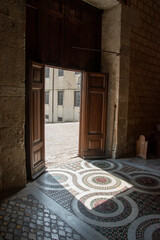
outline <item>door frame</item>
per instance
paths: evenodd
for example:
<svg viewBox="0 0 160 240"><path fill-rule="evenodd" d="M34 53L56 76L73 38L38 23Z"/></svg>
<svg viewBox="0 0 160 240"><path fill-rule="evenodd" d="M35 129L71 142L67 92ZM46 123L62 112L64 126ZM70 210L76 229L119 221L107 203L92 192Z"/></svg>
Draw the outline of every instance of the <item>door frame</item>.
<svg viewBox="0 0 160 240"><path fill-rule="evenodd" d="M28 116L32 116L32 110L28 107L31 105L31 101L32 97L31 95L32 93L30 88L31 84L32 74L31 68L32 70L32 64L40 65L44 65L44 69L46 67L58 69L61 69L65 71L81 72L82 74L81 85L80 89L81 95L80 104L80 108L79 127L79 142L78 147L79 147L81 140L80 142L81 134L80 136L81 120L81 115L82 109L81 105L82 99L82 89L83 79L85 71L80 69L76 69L66 68L54 66L47 64L33 61L30 59L26 58L26 79L29 79L29 81L26 81L26 103L25 120L26 124L25 125L25 131L26 133L25 138L26 158L26 165L27 177L35 179L36 178L46 170L46 166L44 166L36 175L35 173L33 178L31 175L31 158L32 144L31 138L32 140L32 134L31 130L32 122L30 117ZM45 91L44 94L43 104L44 108L44 119L43 123L44 127L44 161L45 159ZM80 154L79 149L78 150L77 155L79 158ZM45 76L44 78L44 92L45 90ZM29 109L29 113L28 111Z"/></svg>

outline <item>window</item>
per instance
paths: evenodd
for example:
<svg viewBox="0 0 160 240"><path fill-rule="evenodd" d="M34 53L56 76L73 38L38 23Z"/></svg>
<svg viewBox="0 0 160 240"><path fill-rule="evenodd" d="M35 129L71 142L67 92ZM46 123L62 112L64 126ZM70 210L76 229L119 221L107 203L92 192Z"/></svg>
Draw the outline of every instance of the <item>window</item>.
<svg viewBox="0 0 160 240"><path fill-rule="evenodd" d="M49 69L50 71L49 67L46 67L45 70L45 78L49 78L50 77L50 73Z"/></svg>
<svg viewBox="0 0 160 240"><path fill-rule="evenodd" d="M79 107L80 105L80 91L75 91L74 94L74 105L75 107Z"/></svg>
<svg viewBox="0 0 160 240"><path fill-rule="evenodd" d="M58 122L62 122L63 120L63 118L62 117L58 117Z"/></svg>
<svg viewBox="0 0 160 240"><path fill-rule="evenodd" d="M45 104L49 104L49 91L46 91L45 94Z"/></svg>
<svg viewBox="0 0 160 240"><path fill-rule="evenodd" d="M61 105L62 107L63 103L63 91L58 91L58 105Z"/></svg>
<svg viewBox="0 0 160 240"><path fill-rule="evenodd" d="M59 78L60 76L64 76L64 70L60 69L58 69L58 74Z"/></svg>
<svg viewBox="0 0 160 240"><path fill-rule="evenodd" d="M81 72L75 72L75 75L77 75L81 74Z"/></svg>

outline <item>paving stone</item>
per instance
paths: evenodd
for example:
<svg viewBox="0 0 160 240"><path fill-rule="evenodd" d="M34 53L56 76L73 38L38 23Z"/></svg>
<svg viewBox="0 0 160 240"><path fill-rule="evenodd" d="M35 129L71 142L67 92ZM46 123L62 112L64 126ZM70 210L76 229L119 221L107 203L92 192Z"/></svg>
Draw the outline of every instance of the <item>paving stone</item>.
<svg viewBox="0 0 160 240"><path fill-rule="evenodd" d="M45 227L44 225L44 231L49 232L51 232L51 229L49 227Z"/></svg>
<svg viewBox="0 0 160 240"><path fill-rule="evenodd" d="M18 236L21 236L21 231L17 229L14 229L14 234Z"/></svg>
<svg viewBox="0 0 160 240"><path fill-rule="evenodd" d="M48 227L49 225L50 227L50 223L48 222L44 222L44 225Z"/></svg>
<svg viewBox="0 0 160 240"><path fill-rule="evenodd" d="M67 237L71 237L73 235L71 233L67 233Z"/></svg>
<svg viewBox="0 0 160 240"><path fill-rule="evenodd" d="M64 237L60 236L59 239L62 240L66 240L66 237Z"/></svg>
<svg viewBox="0 0 160 240"><path fill-rule="evenodd" d="M38 229L37 233L38 235L43 236L44 232L43 231L39 231Z"/></svg>
<svg viewBox="0 0 160 240"><path fill-rule="evenodd" d="M0 228L0 231L5 232L7 231L7 227L2 225Z"/></svg>
<svg viewBox="0 0 160 240"><path fill-rule="evenodd" d="M13 238L13 234L9 233L8 232L5 236L5 239L8 240L12 240Z"/></svg>
<svg viewBox="0 0 160 240"><path fill-rule="evenodd" d="M29 222L30 222L30 218L25 216L24 219L24 221Z"/></svg>
<svg viewBox="0 0 160 240"><path fill-rule="evenodd" d="M27 238L29 236L29 232L28 234L29 230L28 232L23 232L22 235Z"/></svg>
<svg viewBox="0 0 160 240"><path fill-rule="evenodd" d="M71 233L72 231L72 229L68 227L65 227L65 231Z"/></svg>
<svg viewBox="0 0 160 240"><path fill-rule="evenodd" d="M37 236L37 240L43 240L43 237L41 236Z"/></svg>
<svg viewBox="0 0 160 240"><path fill-rule="evenodd" d="M41 212L36 213L38 214L38 215L43 217L43 213Z"/></svg>
<svg viewBox="0 0 160 240"><path fill-rule="evenodd" d="M64 226L64 223L62 221L58 221L58 225Z"/></svg>
<svg viewBox="0 0 160 240"><path fill-rule="evenodd" d="M56 240L59 240L59 236L56 234L51 234L52 238Z"/></svg>
<svg viewBox="0 0 160 240"><path fill-rule="evenodd" d="M9 209L9 208L5 211L8 213L12 213L12 209Z"/></svg>
<svg viewBox="0 0 160 240"><path fill-rule="evenodd" d="M65 232L60 230L59 233L59 235L64 236L66 235Z"/></svg>
<svg viewBox="0 0 160 240"><path fill-rule="evenodd" d="M50 215L51 219L54 219L55 221L56 217L55 215L51 215L51 217Z"/></svg>
<svg viewBox="0 0 160 240"><path fill-rule="evenodd" d="M39 220L37 220L37 224L44 226L43 225L43 221Z"/></svg>
<svg viewBox="0 0 160 240"><path fill-rule="evenodd" d="M32 228L36 228L36 225L32 223L30 223L30 227Z"/></svg>
<svg viewBox="0 0 160 240"><path fill-rule="evenodd" d="M45 237L49 237L48 238L50 237L51 239L51 234L47 232L44 233Z"/></svg>
<svg viewBox="0 0 160 240"><path fill-rule="evenodd" d="M8 228L8 232L12 233L14 230L13 228Z"/></svg>
<svg viewBox="0 0 160 240"><path fill-rule="evenodd" d="M5 217L5 211L0 211L0 216L2 219L4 215Z"/></svg>
<svg viewBox="0 0 160 240"><path fill-rule="evenodd" d="M25 205L24 204L20 204L21 209L22 208L25 208Z"/></svg>
<svg viewBox="0 0 160 240"><path fill-rule="evenodd" d="M33 240L36 240L36 234L30 233L29 234L29 238Z"/></svg>
<svg viewBox="0 0 160 240"><path fill-rule="evenodd" d="M81 238L79 235L75 234L73 234L74 239L76 240L80 240Z"/></svg>

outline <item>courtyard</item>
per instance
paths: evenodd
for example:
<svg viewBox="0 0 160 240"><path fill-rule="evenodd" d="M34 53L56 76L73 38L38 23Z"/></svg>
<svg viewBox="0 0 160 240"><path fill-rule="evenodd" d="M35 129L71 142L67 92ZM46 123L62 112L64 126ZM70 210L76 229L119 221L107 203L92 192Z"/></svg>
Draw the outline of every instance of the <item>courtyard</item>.
<svg viewBox="0 0 160 240"><path fill-rule="evenodd" d="M66 123L49 123L45 124L45 155L46 165L48 168L58 164L62 162L67 162L76 157L77 157L78 153L79 132L79 122L70 122Z"/></svg>

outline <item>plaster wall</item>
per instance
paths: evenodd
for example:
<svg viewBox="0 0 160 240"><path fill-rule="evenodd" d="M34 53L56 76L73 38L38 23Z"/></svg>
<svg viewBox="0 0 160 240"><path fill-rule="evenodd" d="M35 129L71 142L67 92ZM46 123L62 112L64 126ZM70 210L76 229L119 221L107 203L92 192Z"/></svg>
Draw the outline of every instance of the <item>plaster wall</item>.
<svg viewBox="0 0 160 240"><path fill-rule="evenodd" d="M46 78L45 91L49 91L49 104L45 104L45 114L50 116L49 117L48 121L47 119L44 121L49 122L58 122L58 117L62 117L62 122L66 122L79 121L79 119L80 107L75 107L74 104L74 92L76 91L80 91L80 87L79 80L81 78L81 74L77 74L76 75L74 71L68 71L64 70L64 76L58 76L58 69L54 69L54 73L52 68L50 68L50 78ZM61 106L58 105L58 91L63 91L63 105ZM54 85L53 87L51 83L55 84ZM51 99L54 98L54 101ZM53 107L52 109L52 105L53 103Z"/></svg>
<svg viewBox="0 0 160 240"><path fill-rule="evenodd" d="M54 73L53 68L49 68L49 79L48 77L46 78L45 79L45 93L46 91L49 92L49 104L45 104L45 115L48 115L48 118L45 118L45 122L53 122L53 102L54 104L53 100L54 94L53 96L54 90L54 84L53 79Z"/></svg>
<svg viewBox="0 0 160 240"><path fill-rule="evenodd" d="M0 67L1 65L0 72L0 192L7 191L25 186L26 182L25 153L24 139L25 139L24 129L25 125L25 1L21 0L10 0L6 1L0 1Z"/></svg>

